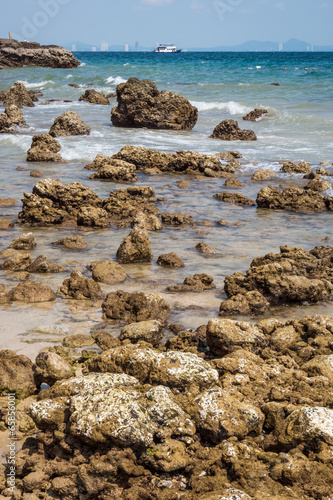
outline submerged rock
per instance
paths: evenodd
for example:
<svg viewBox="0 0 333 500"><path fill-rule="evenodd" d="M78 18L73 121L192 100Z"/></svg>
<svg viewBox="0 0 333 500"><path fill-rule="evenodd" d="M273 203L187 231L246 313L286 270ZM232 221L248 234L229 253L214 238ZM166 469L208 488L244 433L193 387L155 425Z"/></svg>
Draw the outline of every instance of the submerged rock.
<svg viewBox="0 0 333 500"><path fill-rule="evenodd" d="M67 249L74 250L79 250L87 248L87 244L82 235L73 235L73 236L69 236L65 238L52 242L52 245L55 245L63 247Z"/></svg>
<svg viewBox="0 0 333 500"><path fill-rule="evenodd" d="M84 278L81 272L77 271L71 272L70 278L66 279L61 286L58 291L61 296L65 298L72 298L78 300L83 300L90 299L94 300L103 298L103 294L99 285L93 279L89 278Z"/></svg>
<svg viewBox="0 0 333 500"><path fill-rule="evenodd" d="M201 242L197 244L195 248L201 253L206 254L216 254L216 252L211 246L204 242Z"/></svg>
<svg viewBox="0 0 333 500"><path fill-rule="evenodd" d="M86 124L83 121L76 112L72 111L67 111L55 119L54 123L50 129L49 134L53 137L57 137L79 135L90 135L91 128Z"/></svg>
<svg viewBox="0 0 333 500"><path fill-rule="evenodd" d="M168 303L157 294L148 294L141 292L130 293L121 291L108 293L104 303L102 304L103 316L108 319L115 319L130 323L151 320L157 320L164 325L170 313L170 307Z"/></svg>
<svg viewBox="0 0 333 500"><path fill-rule="evenodd" d="M212 135L209 137L213 138L228 141L240 140L243 141L252 141L257 140L256 134L251 130L242 130L240 129L236 120L225 120L215 127Z"/></svg>
<svg viewBox="0 0 333 500"><path fill-rule="evenodd" d="M9 247L10 248L18 250L30 250L36 247L37 245L35 241L35 239L32 233L23 233L10 244Z"/></svg>
<svg viewBox="0 0 333 500"><path fill-rule="evenodd" d="M293 187L287 188L282 191L274 186L268 186L261 189L258 193L256 201L259 208L265 208L303 212L321 212L327 210L333 210L333 199L329 197L324 197L316 191L307 190L307 191L297 187Z"/></svg>
<svg viewBox="0 0 333 500"><path fill-rule="evenodd" d="M29 254L24 254L18 253L11 256L7 259L1 264L0 265L0 269L11 271L25 271L27 268L31 263L31 259Z"/></svg>
<svg viewBox="0 0 333 500"><path fill-rule="evenodd" d="M39 255L26 269L27 271L31 273L55 273L62 272L66 270L66 267L62 266L51 261L46 257L43 255Z"/></svg>
<svg viewBox="0 0 333 500"><path fill-rule="evenodd" d="M31 147L27 153L27 161L33 162L35 161L39 162L52 161L62 161L61 155L57 153L62 149L59 142L48 134L42 134L33 136Z"/></svg>
<svg viewBox="0 0 333 500"><path fill-rule="evenodd" d="M162 267L181 268L185 266L185 265L181 259L173 252L170 253L161 255L160 255L157 260L157 264L161 266Z"/></svg>
<svg viewBox="0 0 333 500"><path fill-rule="evenodd" d="M149 231L158 231L163 229L163 225L159 219L156 215L143 212L136 212L132 220L131 225L132 227L139 226L143 227L144 228Z"/></svg>
<svg viewBox="0 0 333 500"><path fill-rule="evenodd" d="M187 214L181 213L162 213L161 216L162 222L167 225L181 226L182 225L193 224L194 220L192 216Z"/></svg>
<svg viewBox="0 0 333 500"><path fill-rule="evenodd" d="M5 218L0 218L0 230L4 230L11 229L14 227L14 223L10 220Z"/></svg>
<svg viewBox="0 0 333 500"><path fill-rule="evenodd" d="M17 355L14 351L8 350L2 350L0 353L0 392L1 396L7 393L15 393L18 398L23 399L35 393L36 391L36 386L34 381L33 370L32 371L33 364L29 358L23 355Z"/></svg>
<svg viewBox="0 0 333 500"><path fill-rule="evenodd" d="M117 96L118 106L113 108L111 114L111 120L114 125L118 127L125 127L159 129L186 130L191 130L197 122L198 114L198 110L185 98L168 91L158 92L156 85L152 81L146 80L140 80L136 78L130 78L128 81L117 86Z"/></svg>
<svg viewBox="0 0 333 500"><path fill-rule="evenodd" d="M295 163L293 162L284 162L280 170L285 173L302 173L306 174L311 173L312 169L310 164L306 162Z"/></svg>
<svg viewBox="0 0 333 500"><path fill-rule="evenodd" d="M134 226L129 235L125 237L117 251L117 260L121 263L150 262L152 258L152 254L150 242L149 238L148 233L143 227L139 226Z"/></svg>
<svg viewBox="0 0 333 500"><path fill-rule="evenodd" d="M243 120L250 121L255 121L259 120L262 116L268 113L268 110L266 109L260 109L256 108L243 117Z"/></svg>
<svg viewBox="0 0 333 500"><path fill-rule="evenodd" d="M92 277L95 281L110 284L120 283L126 280L127 274L123 267L117 263L113 261L94 261L86 267L92 271Z"/></svg>
<svg viewBox="0 0 333 500"><path fill-rule="evenodd" d="M241 205L253 206L257 203L255 201L239 193L232 193L225 191L224 192L213 195L215 196L213 197L219 201L224 201L224 202L240 204Z"/></svg>
<svg viewBox="0 0 333 500"><path fill-rule="evenodd" d="M98 92L96 90L92 89L87 89L83 95L79 98L79 101L85 101L94 104L104 105L108 105L110 104L108 99L105 95L104 93Z"/></svg>
<svg viewBox="0 0 333 500"><path fill-rule="evenodd" d="M168 286L166 290L173 292L198 292L198 293L216 288L215 284L213 282L213 278L205 273L196 274L192 277L185 277L183 285L176 285Z"/></svg>
<svg viewBox="0 0 333 500"><path fill-rule="evenodd" d="M8 293L9 299L12 301L16 301L30 303L48 302L56 300L56 294L46 285L36 282L26 281L18 285Z"/></svg>

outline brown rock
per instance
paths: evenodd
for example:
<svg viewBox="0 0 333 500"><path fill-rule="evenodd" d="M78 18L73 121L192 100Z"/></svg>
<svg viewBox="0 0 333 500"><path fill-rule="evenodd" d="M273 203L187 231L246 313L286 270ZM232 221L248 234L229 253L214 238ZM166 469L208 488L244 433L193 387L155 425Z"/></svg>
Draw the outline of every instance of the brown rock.
<svg viewBox="0 0 333 500"><path fill-rule="evenodd" d="M117 86L117 96L118 106L112 109L111 118L113 125L120 127L125 127L157 129L191 130L197 122L198 114L197 108L191 105L189 101L183 97L168 91L159 92L155 84L148 80L140 80L136 78L130 78L127 82Z"/></svg>
<svg viewBox="0 0 333 500"><path fill-rule="evenodd" d="M9 292L9 297L11 301L17 301L31 303L48 302L56 300L56 294L46 285L36 282L26 281L23 283L21 283Z"/></svg>
<svg viewBox="0 0 333 500"><path fill-rule="evenodd" d="M37 170L32 170L30 173L30 177L33 177L38 178L43 177L43 173L41 171Z"/></svg>
<svg viewBox="0 0 333 500"><path fill-rule="evenodd" d="M26 126L26 123L23 114L15 104L11 104L5 108L5 112L0 115L0 132L5 133L11 133L11 127L16 126Z"/></svg>
<svg viewBox="0 0 333 500"><path fill-rule="evenodd" d="M308 184L303 188L308 191L308 190L318 192L323 192L328 190L331 188L331 184L328 182L324 180L319 178L315 178L315 179L310 180Z"/></svg>
<svg viewBox="0 0 333 500"><path fill-rule="evenodd" d="M11 271L23 271L27 270L27 268L31 263L31 259L29 254L23 254L19 253L10 257L1 264L0 265L0 269Z"/></svg>
<svg viewBox="0 0 333 500"><path fill-rule="evenodd" d="M63 338L63 344L65 347L72 348L77 348L85 346L90 346L94 344L95 342L93 338L89 336L81 334L73 334Z"/></svg>
<svg viewBox="0 0 333 500"><path fill-rule="evenodd" d="M23 83L19 82L15 82L5 98L4 102L5 106L15 105L20 108L24 106L29 107L34 107L33 102L26 89Z"/></svg>
<svg viewBox="0 0 333 500"><path fill-rule="evenodd" d="M98 179L115 182L134 182L138 180L138 177L133 173L136 169L135 165L124 161L110 158L106 157L103 155L99 155L95 158L93 166L98 165L98 172L89 177L91 179ZM102 156L104 157L102 161Z"/></svg>
<svg viewBox="0 0 333 500"><path fill-rule="evenodd" d="M5 230L10 229L14 227L14 223L11 220L3 218L0 218L0 230Z"/></svg>
<svg viewBox="0 0 333 500"><path fill-rule="evenodd" d="M104 200L102 206L108 213L111 219L121 223L122 226L127 223L131 222L136 216L138 212L143 212L146 214L159 214L159 210L157 208L152 202L157 200L154 190L148 186L134 186L126 189L122 189L111 192L109 198Z"/></svg>
<svg viewBox="0 0 333 500"><path fill-rule="evenodd" d="M76 112L72 111L67 111L55 119L54 123L50 129L49 134L53 137L57 137L79 135L90 135L91 128L86 124L83 121Z"/></svg>
<svg viewBox="0 0 333 500"><path fill-rule="evenodd" d="M163 227L161 222L156 215L143 212L140 211L135 214L133 218L131 223L131 227L138 226L140 226L144 228L149 231L158 231L163 229Z"/></svg>
<svg viewBox="0 0 333 500"><path fill-rule="evenodd" d="M85 300L90 299L95 300L103 298L103 294L100 287L93 279L89 278L84 278L81 272L75 271L71 273L70 278L66 279L61 286L58 291L61 296L65 298L72 298L78 300Z"/></svg>
<svg viewBox="0 0 333 500"><path fill-rule="evenodd" d="M110 220L109 215L107 211L101 208L92 206L82 206L79 210L77 214L77 224L80 226L84 226L101 228L105 228L110 226Z"/></svg>
<svg viewBox="0 0 333 500"><path fill-rule="evenodd" d="M229 299L222 302L220 306L219 316L244 315L259 315L269 310L270 304L266 298L258 291L252 291L242 294L238 294L233 296Z"/></svg>
<svg viewBox="0 0 333 500"><path fill-rule="evenodd" d="M205 273L200 274L196 274L192 277L185 277L183 285L178 285L168 286L166 290L173 292L201 292L215 288L215 284L213 282L213 278Z"/></svg>
<svg viewBox="0 0 333 500"><path fill-rule="evenodd" d="M32 162L36 161L40 162L49 161L62 161L61 157L58 153L61 148L59 142L48 134L42 134L33 136L31 147L27 153L27 160Z"/></svg>
<svg viewBox="0 0 333 500"><path fill-rule="evenodd" d="M251 178L251 180L256 181L262 181L269 180L273 178L277 177L277 175L274 171L267 169L260 169L256 171Z"/></svg>
<svg viewBox="0 0 333 500"><path fill-rule="evenodd" d="M331 209L330 201L327 196L326 198L314 191L308 191L295 187L286 188L282 191L272 186L268 186L261 189L258 194L256 201L259 208L265 208L303 212L320 212Z"/></svg>
<svg viewBox="0 0 333 500"><path fill-rule="evenodd" d="M124 238L120 246L117 251L117 260L121 263L146 262L150 262L152 258L152 254L150 242L148 234L146 230L140 226L135 226L127 237Z"/></svg>
<svg viewBox="0 0 333 500"><path fill-rule="evenodd" d="M243 120L252 121L257 121L264 115L268 113L268 110L266 109L259 109L257 108L255 109L243 117Z"/></svg>
<svg viewBox="0 0 333 500"><path fill-rule="evenodd" d="M160 322L155 320L151 320L149 321L144 321L136 323L132 323L122 328L119 340L123 340L128 339L134 344L140 341L145 341L157 347L162 338L162 326Z"/></svg>
<svg viewBox="0 0 333 500"><path fill-rule="evenodd" d="M197 244L195 248L201 253L208 254L216 254L216 252L211 246L204 242L201 242Z"/></svg>
<svg viewBox="0 0 333 500"><path fill-rule="evenodd" d="M167 267L180 268L184 267L185 265L179 257L173 252L170 253L161 255L160 255L157 260L157 264L163 267Z"/></svg>
<svg viewBox="0 0 333 500"><path fill-rule="evenodd" d="M110 284L120 283L126 280L127 274L125 270L117 263L113 261L94 261L86 267L92 271L92 277L95 281Z"/></svg>
<svg viewBox="0 0 333 500"><path fill-rule="evenodd" d="M195 221L194 220L192 216L182 213L162 213L161 215L162 221L164 224L177 226L191 224Z"/></svg>
<svg viewBox="0 0 333 500"><path fill-rule="evenodd" d="M239 179L234 178L230 178L225 181L224 186L228 188L238 188L245 187L245 183L244 185Z"/></svg>
<svg viewBox="0 0 333 500"><path fill-rule="evenodd" d="M210 137L212 138L229 141L239 140L246 141L252 141L257 140L255 133L251 130L241 130L238 125L238 122L234 120L224 120L214 129L213 133Z"/></svg>
<svg viewBox="0 0 333 500"><path fill-rule="evenodd" d="M79 101L85 101L93 104L108 105L109 105L109 101L105 95L106 94L104 94L93 89L87 89L83 95L79 98Z"/></svg>
<svg viewBox="0 0 333 500"><path fill-rule="evenodd" d="M69 236L63 239L58 240L54 242L52 242L52 245L56 245L72 250L79 250L87 248L87 245L82 235L73 235L73 236Z"/></svg>
<svg viewBox="0 0 333 500"><path fill-rule="evenodd" d="M254 200L250 199L239 193L230 193L226 191L214 195L214 198L218 200L218 201L222 201L230 203L234 203L242 205L250 206L254 206L256 203Z"/></svg>
<svg viewBox="0 0 333 500"><path fill-rule="evenodd" d="M16 397L23 399L35 393L36 389L33 373L33 364L30 359L23 355L18 355L14 352L10 350L2 350L0 353L0 391L2 395L6 393L16 393Z"/></svg>
<svg viewBox="0 0 333 500"><path fill-rule="evenodd" d="M129 293L121 291L108 293L104 303L102 304L103 316L108 319L114 319L121 320L128 323L138 322L152 320L157 320L164 325L170 313L170 308L167 302L158 295L160 294L147 294L140 292Z"/></svg>
<svg viewBox="0 0 333 500"><path fill-rule="evenodd" d="M43 351L37 355L35 362L36 364L35 373L35 377L37 388L43 383L45 383L51 386L59 380L67 379L73 376L73 371L69 363L57 354L53 352Z"/></svg>
<svg viewBox="0 0 333 500"><path fill-rule="evenodd" d="M309 163L305 162L296 163L292 162L284 162L282 168L281 166L281 170L285 173L302 173L306 174L311 173L311 166Z"/></svg>
<svg viewBox="0 0 333 500"><path fill-rule="evenodd" d="M11 198L0 198L0 207L9 207L14 206L18 203L17 202L15 199Z"/></svg>
<svg viewBox="0 0 333 500"><path fill-rule="evenodd" d="M18 250L30 250L36 247L37 245L35 241L35 239L32 233L23 233L10 244L9 247L10 248Z"/></svg>
<svg viewBox="0 0 333 500"><path fill-rule="evenodd" d="M55 273L62 272L66 270L66 267L56 264L51 261L46 257L44 255L40 255L26 268L26 272L27 271L31 273Z"/></svg>

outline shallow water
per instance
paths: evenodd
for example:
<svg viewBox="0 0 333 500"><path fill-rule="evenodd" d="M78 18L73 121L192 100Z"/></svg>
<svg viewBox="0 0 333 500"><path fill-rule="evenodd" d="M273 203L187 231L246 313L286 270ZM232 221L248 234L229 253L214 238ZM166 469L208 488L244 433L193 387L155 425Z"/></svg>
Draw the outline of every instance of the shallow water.
<svg viewBox="0 0 333 500"><path fill-rule="evenodd" d="M59 179L64 183L79 181L105 198L111 190L120 189L126 185L87 179L91 172L83 169L99 153L110 155L116 153L127 143L172 152L181 149L212 153L238 149L243 155L242 166L235 176L245 182L245 188L234 190L254 199L263 185L296 184L302 186L308 182L299 175L280 173L280 160L308 160L314 169L323 161L333 162L332 115L332 54L181 54L175 58L145 54L78 54L85 65L69 70L53 70L42 68L27 68L0 71L0 89L8 89L17 80L23 81L28 88L41 89L45 95L34 108L24 108L23 112L29 127L16 135L0 134L0 197L13 197L19 202L16 206L0 208L0 216L16 220L23 192L30 192L38 179L30 177L30 169L42 170L44 177ZM301 246L308 250L317 245L327 244L326 237L332 236L332 213L302 214L243 207L216 201L213 195L224 190L224 178L199 180L178 175L147 176L139 173L138 185L151 185L159 198L168 199L156 205L164 212L184 212L194 216L196 227L178 228L165 227L162 232L150 233L154 259L152 264L125 265L129 278L121 285L102 285L105 292L118 289L129 290L160 291L172 307L171 321L181 322L187 327L196 327L217 316L222 297L224 277L236 271L245 271L253 258L271 252L278 252L280 245ZM107 93L115 91L116 85L131 76L154 79L160 89L166 88L178 92L191 100L199 108L199 121L191 132L156 131L117 129L110 124L110 111L116 102L113 98L110 106L98 106L76 101L89 83L95 83L95 88ZM1 307L0 349L10 348L33 357L43 347L71 333L89 333L93 330L111 325L102 321L100 305L58 299L53 305L14 305ZM26 228L16 225L13 230L1 232L0 250L7 248L11 241L22 232L33 231L38 247L30 253L32 258L42 254L66 266L68 271L54 275L33 275L33 279L48 283L55 291L74 268L91 276L85 265L97 259L113 259L122 239L130 229L85 230L83 234L89 246L85 251L66 251L50 243L76 231L56 228ZM92 128L91 136L60 138L62 156L69 162L65 164L40 163L28 164L25 159L33 134L47 132L56 116L70 109L75 110ZM247 143L217 141L208 137L216 125L224 118L238 119L241 127L255 130L259 141ZM197 272L206 272L214 277L217 290L198 294L179 294L165 293L166 285L182 283L184 278ZM282 307L271 311L270 315L286 318L316 313L333 314L333 304L322 304L313 306ZM158 255L175 251L185 263L185 269L166 270L156 265ZM279 173L278 177L268 182L254 183L248 180L257 168L269 168ZM255 123L242 121L241 117L256 106L268 107L269 116ZM202 256L194 247L200 241L205 241L219 253L212 256ZM0 282L10 289L17 284L17 274L1 271ZM220 219L242 223L236 227L222 227L215 224ZM45 106L40 104L47 99L72 99L73 103L55 102ZM191 182L188 190L179 190L177 182L185 179ZM72 82L82 85L78 90L67 85ZM280 87L271 86L271 82L280 82ZM27 170L17 171L17 166L23 166ZM333 172L333 167L324 167ZM212 225L203 225L208 220Z"/></svg>

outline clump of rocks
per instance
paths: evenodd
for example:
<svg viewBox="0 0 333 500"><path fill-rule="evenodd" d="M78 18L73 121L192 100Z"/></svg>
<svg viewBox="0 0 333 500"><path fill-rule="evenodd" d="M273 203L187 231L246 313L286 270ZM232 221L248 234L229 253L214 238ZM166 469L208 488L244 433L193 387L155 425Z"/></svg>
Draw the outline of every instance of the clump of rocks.
<svg viewBox="0 0 333 500"><path fill-rule="evenodd" d="M84 94L80 96L79 101L84 101L88 102L92 104L107 105L109 105L109 101L105 94L97 91L93 89L87 89Z"/></svg>
<svg viewBox="0 0 333 500"><path fill-rule="evenodd" d="M259 208L264 208L286 210L298 212L320 212L333 209L333 198L327 196L323 196L317 191L295 187L290 187L281 191L279 188L272 186L268 186L263 188L258 192L256 201Z"/></svg>
<svg viewBox="0 0 333 500"><path fill-rule="evenodd" d="M268 113L268 110L266 109L255 108L255 109L247 114L243 117L243 120L250 121L258 121L263 116Z"/></svg>
<svg viewBox="0 0 333 500"><path fill-rule="evenodd" d="M243 130L239 128L237 120L227 120L223 120L223 121L216 126L211 136L211 138L223 140L228 141L233 141L237 140L244 141L253 141L257 140L256 134L251 130Z"/></svg>
<svg viewBox="0 0 333 500"><path fill-rule="evenodd" d="M32 162L45 162L52 161L61 162L62 160L61 155L57 153L61 150L61 146L58 141L48 134L41 134L33 136L32 141L31 147L27 153L27 161Z"/></svg>
<svg viewBox="0 0 333 500"><path fill-rule="evenodd" d="M15 104L11 104L5 108L4 112L0 114L0 133L14 133L17 131L12 129L13 126L23 127L27 125L22 112Z"/></svg>

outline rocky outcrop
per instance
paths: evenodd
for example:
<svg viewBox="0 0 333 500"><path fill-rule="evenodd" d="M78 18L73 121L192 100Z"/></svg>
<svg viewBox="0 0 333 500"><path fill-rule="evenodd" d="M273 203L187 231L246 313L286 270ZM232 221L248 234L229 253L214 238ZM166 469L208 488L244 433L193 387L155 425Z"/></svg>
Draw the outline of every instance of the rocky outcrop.
<svg viewBox="0 0 333 500"><path fill-rule="evenodd" d="M26 268L26 272L27 271L31 273L57 273L62 272L66 270L66 267L62 266L51 261L45 256L44 255L40 255Z"/></svg>
<svg viewBox="0 0 333 500"><path fill-rule="evenodd" d="M5 108L4 113L0 114L0 133L9 133L14 132L11 127L17 126L21 127L26 125L26 123L22 112L15 104L11 104Z"/></svg>
<svg viewBox="0 0 333 500"><path fill-rule="evenodd" d="M205 273L196 274L192 277L185 277L183 285L177 285L167 286L167 290L171 292L195 292L199 293L208 290L214 289L215 285L213 282L213 278Z"/></svg>
<svg viewBox="0 0 333 500"><path fill-rule="evenodd" d="M91 128L86 124L83 121L76 112L72 111L67 111L55 119L54 123L51 127L49 133L53 137L73 136L78 135L90 135Z"/></svg>
<svg viewBox="0 0 333 500"><path fill-rule="evenodd" d="M149 238L148 233L143 227L139 226L134 226L129 235L124 238L117 251L117 260L122 264L126 263L143 262L150 262L152 258L152 254L150 242Z"/></svg>
<svg viewBox="0 0 333 500"><path fill-rule="evenodd" d="M73 371L69 363L64 359L54 352L42 351L37 356L35 362L36 366L35 369L35 381L38 388L42 383L46 383L50 386L54 385L57 381L69 378L73 376Z"/></svg>
<svg viewBox="0 0 333 500"><path fill-rule="evenodd" d="M33 136L31 147L27 153L27 161L33 162L36 161L38 162L53 161L61 162L62 160L61 155L57 153L62 149L59 142L48 134L41 134Z"/></svg>
<svg viewBox="0 0 333 500"><path fill-rule="evenodd" d="M163 226L160 220L156 215L143 212L138 211L140 212L136 212L131 222L131 227L140 226L144 228L149 231L159 231L163 229Z"/></svg>
<svg viewBox="0 0 333 500"><path fill-rule="evenodd" d="M232 193L225 191L224 192L213 195L215 196L213 197L219 201L227 202L228 203L232 203L249 206L255 206L256 202L253 200L239 193Z"/></svg>
<svg viewBox="0 0 333 500"><path fill-rule="evenodd" d="M312 169L310 164L306 162L295 163L293 162L283 162L283 164L280 170L285 173L295 173L299 174L302 173L307 174L311 173Z"/></svg>
<svg viewBox="0 0 333 500"><path fill-rule="evenodd" d="M100 208L102 204L102 200L92 191L81 184L76 182L66 185L57 180L49 179L45 179L40 181L34 186L31 194L24 192L23 205L22 210L18 216L18 222L40 226L45 226L53 224L60 224L67 220L70 220L76 223L79 212L87 207Z"/></svg>
<svg viewBox="0 0 333 500"><path fill-rule="evenodd" d="M12 68L17 68L25 66L39 66L53 68L73 68L79 66L80 62L76 59L70 51L56 45L44 46L34 42L19 42L16 40L0 39L0 66Z"/></svg>
<svg viewBox="0 0 333 500"><path fill-rule="evenodd" d="M73 235L73 236L69 236L65 238L52 242L52 245L56 245L70 250L81 250L87 248L87 244L82 235Z"/></svg>
<svg viewBox="0 0 333 500"><path fill-rule="evenodd" d="M8 293L8 296L11 301L25 302L28 303L35 303L48 302L56 300L56 294L52 291L50 287L41 283L36 282L32 282L28 280L18 285Z"/></svg>
<svg viewBox="0 0 333 500"><path fill-rule="evenodd" d="M4 97L4 105L7 106L15 105L19 108L24 107L34 107L34 104L27 90L22 82L15 82L14 84ZM1 53L1 47L0 49L0 55Z"/></svg>
<svg viewBox="0 0 333 500"><path fill-rule="evenodd" d="M162 267L177 268L181 268L185 266L185 265L181 259L173 252L170 253L161 255L160 255L157 260L157 264Z"/></svg>
<svg viewBox="0 0 333 500"><path fill-rule="evenodd" d="M73 271L68 279L65 280L59 289L58 292L62 297L70 299L83 300L89 299L94 300L100 299L104 297L100 287L96 281L90 278L84 278L81 272L77 271Z"/></svg>
<svg viewBox="0 0 333 500"><path fill-rule="evenodd" d="M258 207L299 212L321 212L327 210L333 210L333 198L327 196L325 197L315 191L302 189L297 187L292 187L281 190L273 186L268 186L261 189L258 194L256 200Z"/></svg>
<svg viewBox="0 0 333 500"><path fill-rule="evenodd" d="M224 289L229 299L221 303L221 314L261 314L267 310L270 305L308 302L312 303L333 298L333 275L332 260L333 250L331 246L316 247L309 252L298 247L282 246L279 254L270 254L253 260L250 268L245 275L238 272L231 276L226 276Z"/></svg>
<svg viewBox="0 0 333 500"><path fill-rule="evenodd" d="M93 179L99 179L107 181L118 182L134 182L138 180L138 177L134 173L137 167L133 164L120 160L109 158L103 155L97 155L92 165L89 165L89 169L93 167L97 167L97 172L88 178Z"/></svg>
<svg viewBox="0 0 333 500"><path fill-rule="evenodd" d="M224 186L228 188L240 188L245 187L245 183L244 185L239 179L234 178L230 178L225 181Z"/></svg>
<svg viewBox="0 0 333 500"><path fill-rule="evenodd" d="M256 108L243 117L243 120L250 121L257 121L264 115L268 113L268 110L266 109L260 109Z"/></svg>
<svg viewBox="0 0 333 500"><path fill-rule="evenodd" d="M128 81L117 86L117 96L118 106L113 108L111 114L111 120L114 126L121 127L159 129L184 130L191 130L196 124L198 117L198 110L185 98L168 91L159 92L156 86L152 81L146 80L140 80L136 78L130 78Z"/></svg>
<svg viewBox="0 0 333 500"><path fill-rule="evenodd" d="M273 178L277 177L277 175L274 171L267 169L260 169L256 171L251 178L252 181L264 181L269 180Z"/></svg>
<svg viewBox="0 0 333 500"><path fill-rule="evenodd" d="M127 274L123 267L117 263L113 261L94 261L86 267L92 271L92 277L95 281L103 283L111 284L120 283L126 280Z"/></svg>
<svg viewBox="0 0 333 500"><path fill-rule="evenodd" d="M10 244L9 247L10 248L18 250L30 250L36 247L37 245L35 241L34 235L31 233L23 233Z"/></svg>
<svg viewBox="0 0 333 500"><path fill-rule="evenodd" d="M99 207L87 206L80 208L77 214L77 223L79 226L83 226L101 228L106 228L110 226L110 219L109 215L106 210Z"/></svg>
<svg viewBox="0 0 333 500"><path fill-rule="evenodd" d="M128 145L123 147L117 154L113 155L112 159L119 159L135 165L138 171L148 172L157 170L160 172L173 172L191 174L200 174L210 177L224 173L227 169L228 165L222 165L221 160L224 160L234 164L237 158L241 158L240 152L234 151L209 155L196 152L179 150L175 153L165 153L155 150Z"/></svg>
<svg viewBox="0 0 333 500"><path fill-rule="evenodd" d="M102 306L103 316L108 319L120 320L124 322L129 323L153 320L157 320L164 325L170 313L170 307L168 303L157 294L148 294L141 292L130 293L121 291L117 291L108 294Z"/></svg>
<svg viewBox="0 0 333 500"><path fill-rule="evenodd" d="M201 253L206 254L216 254L216 252L211 246L204 242L201 242L197 244L195 248Z"/></svg>
<svg viewBox="0 0 333 500"><path fill-rule="evenodd" d="M132 323L123 327L120 335L118 339L122 341L127 339L134 344L140 341L144 341L149 343L157 347L162 338L163 334L162 333L163 328L160 322L155 320L151 320L149 321L144 321L136 323Z"/></svg>
<svg viewBox="0 0 333 500"><path fill-rule="evenodd" d="M156 215L159 214L159 209L152 203L157 200L154 190L148 186L135 186L125 189L121 189L116 191L112 191L107 199L104 200L102 206L108 213L112 221L117 222L123 226L128 224L136 218L139 212L143 213L147 216L152 214Z"/></svg>
<svg viewBox="0 0 333 500"><path fill-rule="evenodd" d="M8 350L2 350L0 353L0 392L1 396L7 393L15 393L17 397L21 399L30 396L36 392L36 387L32 370L33 364L29 358L23 355L17 355L14 351Z"/></svg>
<svg viewBox="0 0 333 500"><path fill-rule="evenodd" d="M83 95L79 98L79 101L85 101L92 104L106 105L110 104L108 99L104 94L93 89L87 89Z"/></svg>
<svg viewBox="0 0 333 500"><path fill-rule="evenodd" d="M193 224L194 220L192 216L187 214L181 213L162 213L161 216L162 222L167 225L180 226L184 225Z"/></svg>
<svg viewBox="0 0 333 500"><path fill-rule="evenodd" d="M242 141L252 141L257 140L256 134L251 130L241 130L236 120L225 120L215 127L212 135L210 136L211 138L229 141L241 140Z"/></svg>
<svg viewBox="0 0 333 500"><path fill-rule="evenodd" d="M314 191L319 193L324 192L330 189L331 189L332 185L329 182L322 179L318 176L316 175L313 179L312 178L304 188L307 191Z"/></svg>

